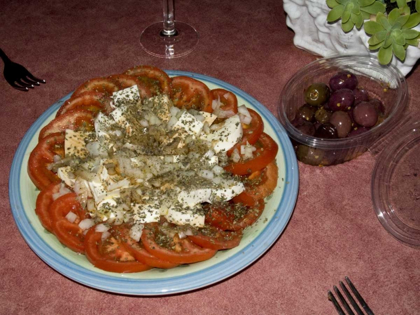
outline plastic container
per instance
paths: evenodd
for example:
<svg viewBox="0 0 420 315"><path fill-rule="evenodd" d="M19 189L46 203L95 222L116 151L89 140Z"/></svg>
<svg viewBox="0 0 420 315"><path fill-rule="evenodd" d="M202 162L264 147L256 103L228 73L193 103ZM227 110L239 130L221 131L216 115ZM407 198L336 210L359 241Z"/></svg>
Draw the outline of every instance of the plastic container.
<svg viewBox="0 0 420 315"><path fill-rule="evenodd" d="M380 222L388 232L400 241L408 245L420 249L420 132L420 121L415 121L413 119L405 122L386 137L382 143L377 144L372 148L371 153L375 156L377 161L372 176L372 185L371 190L374 209Z"/></svg>
<svg viewBox="0 0 420 315"><path fill-rule="evenodd" d="M408 90L405 78L395 66L384 67L379 64L376 58L369 56L360 56L352 55L319 59L305 66L290 79L283 89L278 105L278 118L286 130L294 145L299 160L305 164L326 166L338 164L351 160L363 153L378 139L392 130L401 118L408 101ZM358 87L362 88L368 92L370 97L380 99L385 107L385 119L380 123L369 130L356 136L332 139L323 139L305 134L293 126L291 122L296 116L298 110L304 103L304 90L313 83L318 82L329 83L329 79L340 71L348 71L356 75L358 79Z"/></svg>

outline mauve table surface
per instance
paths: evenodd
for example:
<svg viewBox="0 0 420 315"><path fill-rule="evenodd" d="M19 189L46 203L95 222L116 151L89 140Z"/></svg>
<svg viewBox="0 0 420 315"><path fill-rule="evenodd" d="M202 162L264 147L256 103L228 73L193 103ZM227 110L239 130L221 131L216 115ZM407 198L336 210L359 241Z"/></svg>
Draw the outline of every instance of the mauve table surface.
<svg viewBox="0 0 420 315"><path fill-rule="evenodd" d="M89 1L10 1L0 0L0 45L11 59L26 66L37 76L46 79L47 83L27 93L14 90L0 77L1 190L0 269L0 314L267 314L336 314L333 306L327 299L327 291L346 275L351 278L376 314L420 314L420 251L401 244L382 227L373 211L370 186L375 160L368 152L350 162L337 166L320 168L299 164L299 194L293 215L285 231L268 252L245 270L213 286L175 296L137 297L107 293L86 287L66 278L43 262L29 247L19 232L11 212L8 189L9 173L15 151L27 130L47 108L87 79L121 72L135 65L148 64L164 69L181 70L204 74L227 82L250 94L274 113L281 90L289 78L304 65L317 58L293 45L293 31L288 29L281 1L271 0L256 1L248 0L237 1L205 0L198 1L176 0L176 19L193 24L200 34L200 41L194 53L180 59L164 60L147 55L138 44L141 29L161 19L161 1ZM407 80L411 97L409 109L414 116L419 114L420 72L415 68Z"/></svg>

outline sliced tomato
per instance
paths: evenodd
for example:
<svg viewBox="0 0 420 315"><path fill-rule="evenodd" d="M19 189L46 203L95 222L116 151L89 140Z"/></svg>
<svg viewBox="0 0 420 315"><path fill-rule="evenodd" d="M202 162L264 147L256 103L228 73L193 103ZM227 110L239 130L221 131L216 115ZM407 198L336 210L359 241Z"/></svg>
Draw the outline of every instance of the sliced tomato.
<svg viewBox="0 0 420 315"><path fill-rule="evenodd" d="M120 273L128 273L139 272L151 269L151 267L138 261L128 252L123 248L116 238L111 235L103 241L102 237L103 233L95 231L96 225L95 227L90 228L86 235L84 244L85 248L85 254L89 261L96 267L106 271Z"/></svg>
<svg viewBox="0 0 420 315"><path fill-rule="evenodd" d="M108 96L112 95L114 91L115 92L121 89L120 85L114 80L107 78L102 77L100 78L96 78L86 81L75 90L72 96L74 97L79 95L84 92L89 91L91 91L103 93Z"/></svg>
<svg viewBox="0 0 420 315"><path fill-rule="evenodd" d="M84 253L85 249L84 244L84 231L79 226L80 221L86 218L86 213L77 199L77 195L74 193L70 193L57 198L51 205L49 211L52 223L53 232L61 243L76 252ZM70 212L74 213L77 217L75 221L71 222L67 220L66 216Z"/></svg>
<svg viewBox="0 0 420 315"><path fill-rule="evenodd" d="M164 94L171 95L171 80L169 76L162 70L158 68L151 66L146 65L142 65L129 69L124 73L128 75L134 76L148 86L153 95Z"/></svg>
<svg viewBox="0 0 420 315"><path fill-rule="evenodd" d="M52 222L50 214L49 209L54 200L53 197L54 194L59 192L62 183L53 183L45 189L40 192L37 198L35 211L43 227L47 230L52 233L53 232L52 227Z"/></svg>
<svg viewBox="0 0 420 315"><path fill-rule="evenodd" d="M177 234L172 238L161 232L158 224L152 224L146 224L141 237L142 242L146 250L153 255L163 260L169 261L173 263L182 264L188 264L208 260L216 254L217 250L203 248L195 244L190 240L188 238L180 239Z"/></svg>
<svg viewBox="0 0 420 315"><path fill-rule="evenodd" d="M263 212L265 207L265 204L263 200L259 200L257 204L253 207L249 207L245 205L239 204L232 202L222 205L210 205L206 214L206 218L205 220L206 224L216 227L225 231L238 231L243 229L251 225L256 222Z"/></svg>
<svg viewBox="0 0 420 315"><path fill-rule="evenodd" d="M242 238L242 231L227 232L216 228L209 227L200 230L197 234L193 235L189 235L188 238L196 244L202 247L211 249L218 250L230 249L238 246Z"/></svg>
<svg viewBox="0 0 420 315"><path fill-rule="evenodd" d="M72 110L81 109L89 111L95 114L99 112L104 112L106 113L110 111L109 102L110 104L110 98L105 96L103 93L91 91L87 91L72 97L63 104L57 112L56 117L57 117L67 112Z"/></svg>
<svg viewBox="0 0 420 315"><path fill-rule="evenodd" d="M94 129L93 125L94 123L94 114L89 111L80 109L78 110L72 110L65 113L57 117L53 120L47 125L41 129L39 136L39 140L40 140L50 134L63 132L67 129L77 130L90 131Z"/></svg>
<svg viewBox="0 0 420 315"><path fill-rule="evenodd" d="M163 260L156 257L147 251L144 247L141 242L137 242L129 236L129 226L122 224L124 225L113 226L111 230L113 231L112 233L121 243L124 248L133 256L139 261L149 266L158 268L167 269L172 268L178 266L178 264Z"/></svg>
<svg viewBox="0 0 420 315"><path fill-rule="evenodd" d="M256 147L256 151L253 152L253 158L245 160L242 159L238 162L229 164L224 167L225 170L236 175L247 175L265 168L268 164L274 160L278 151L278 145L268 134L262 133L259 139L254 145Z"/></svg>
<svg viewBox="0 0 420 315"><path fill-rule="evenodd" d="M237 98L235 94L227 90L223 89L215 89L211 90L212 99L220 101L221 104L220 109L224 111L229 111L235 114L238 113L238 103Z"/></svg>
<svg viewBox="0 0 420 315"><path fill-rule="evenodd" d="M243 135L242 140L229 150L226 152L229 157L233 152L236 148L240 152L241 145L245 145L248 143L254 145L258 140L263 132L264 128L264 123L260 115L255 111L249 108L248 110L251 116L251 124L242 124L243 131Z"/></svg>
<svg viewBox="0 0 420 315"><path fill-rule="evenodd" d="M40 140L38 144L31 153L29 157L28 164L28 174L34 184L38 189L43 190L53 183L57 183L61 182L60 178L53 172L48 169L48 165L54 161L54 155L58 155L64 158L64 145L65 137L63 134L58 133L54 134L51 134L47 136Z"/></svg>
<svg viewBox="0 0 420 315"><path fill-rule="evenodd" d="M140 95L142 99L151 97L152 95L150 88L145 83L133 76L132 76L125 74L120 74L118 75L114 75L109 77L109 79L116 81L120 87L120 89L123 89L131 87L135 85L138 87Z"/></svg>
<svg viewBox="0 0 420 315"><path fill-rule="evenodd" d="M207 85L195 79L185 76L180 76L172 78L172 99L175 106L179 108L194 109L209 112L211 113L213 111L212 106L212 101L213 99L210 91Z"/></svg>
<svg viewBox="0 0 420 315"><path fill-rule="evenodd" d="M271 195L276 187L278 179L278 168L274 160L267 165L267 167L260 171L255 172L249 176L248 181L245 185L245 191L233 198L233 202L244 204L248 206L255 206L259 200L263 199Z"/></svg>

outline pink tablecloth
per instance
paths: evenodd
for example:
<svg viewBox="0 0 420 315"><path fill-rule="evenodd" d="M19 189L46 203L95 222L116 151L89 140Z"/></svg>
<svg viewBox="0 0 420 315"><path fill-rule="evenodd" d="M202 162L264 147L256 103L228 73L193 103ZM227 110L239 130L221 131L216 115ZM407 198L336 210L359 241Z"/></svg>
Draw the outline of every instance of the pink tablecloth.
<svg viewBox="0 0 420 315"><path fill-rule="evenodd" d="M161 18L161 2L141 0L113 1L4 1L0 2L0 44L10 58L27 66L34 74L47 80L47 84L26 93L14 90L0 77L0 132L1 136L0 197L1 212L0 247L0 314L252 314L336 314L333 306L327 299L327 291L347 275L352 279L376 314L420 314L420 251L401 244L385 231L374 214L371 198L370 185L375 160L368 152L346 164L322 168L299 164L300 180L299 194L294 213L285 231L271 249L256 262L235 276L210 287L174 296L154 297L131 297L98 291L72 281L50 268L29 248L14 223L8 197L8 176L15 151L26 131L47 108L87 79L120 72L135 65L148 64L165 69L182 70L205 74L225 81L249 93L274 113L281 90L287 81L300 67L317 58L293 46L293 31L287 28L281 1L270 0L216 1L176 1L176 17L195 26L201 35L199 45L193 53L181 59L165 60L149 56L139 47L139 36L142 29ZM420 72L416 68L408 79L411 98L409 106L412 113L419 114Z"/></svg>

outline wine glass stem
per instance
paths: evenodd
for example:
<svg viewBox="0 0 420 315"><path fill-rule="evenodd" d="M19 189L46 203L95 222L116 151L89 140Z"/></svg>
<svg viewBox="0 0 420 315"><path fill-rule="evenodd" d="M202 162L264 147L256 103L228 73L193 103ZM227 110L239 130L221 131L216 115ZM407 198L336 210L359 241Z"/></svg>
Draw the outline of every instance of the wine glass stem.
<svg viewBox="0 0 420 315"><path fill-rule="evenodd" d="M175 27L174 6L174 0L163 0L163 31L162 29L161 35L166 36L173 36L177 34Z"/></svg>

